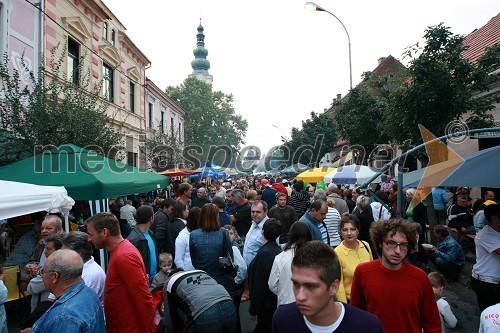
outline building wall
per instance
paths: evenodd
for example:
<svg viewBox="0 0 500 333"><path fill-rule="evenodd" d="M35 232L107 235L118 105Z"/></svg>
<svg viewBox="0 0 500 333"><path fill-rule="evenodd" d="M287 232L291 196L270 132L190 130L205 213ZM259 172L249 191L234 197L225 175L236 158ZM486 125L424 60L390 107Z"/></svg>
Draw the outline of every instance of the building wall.
<svg viewBox="0 0 500 333"><path fill-rule="evenodd" d="M107 101L103 95L103 99L108 106L108 116L114 120L114 124L126 135L123 140L127 153L138 154L140 138L145 132L144 110L145 104L145 69L150 62L126 35L124 26L109 10L100 0L45 0L45 10L47 17L45 21L45 53L49 55L53 48L57 47L58 56L67 47L68 37L79 45L80 56L84 56L84 71L89 70L94 84L99 84L103 78L104 62L113 69L113 87L114 97L112 101ZM134 84L134 94L135 100L133 113L131 112L130 97L130 82ZM63 72L68 78L68 57L66 57L61 67ZM45 55L45 65L51 65L51 57ZM107 26L107 37L103 35L105 22ZM114 30L114 44L111 36Z"/></svg>
<svg viewBox="0 0 500 333"><path fill-rule="evenodd" d="M177 105L163 92L155 85L150 81L148 79L146 88L147 102L146 119L146 123L148 135L152 135L153 131L159 130L163 129L168 136L175 137L176 141L182 143L184 142L184 125L186 112ZM150 117L149 104L152 104L152 117ZM161 126L162 122L162 112L163 114L163 127Z"/></svg>
<svg viewBox="0 0 500 333"><path fill-rule="evenodd" d="M30 81L28 74L30 70L36 73L39 69L42 38L41 31L41 24L43 16L35 5L33 0L0 0L0 52L1 56L7 55L9 59L9 65L11 74L13 69L19 70L22 84L27 85ZM26 63L27 71L22 65L22 61Z"/></svg>

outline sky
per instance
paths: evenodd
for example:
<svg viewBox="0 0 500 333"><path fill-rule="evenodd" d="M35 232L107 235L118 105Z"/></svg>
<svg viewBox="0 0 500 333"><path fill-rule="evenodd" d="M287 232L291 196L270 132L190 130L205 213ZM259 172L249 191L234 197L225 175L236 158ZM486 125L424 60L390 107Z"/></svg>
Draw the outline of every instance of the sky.
<svg viewBox="0 0 500 333"><path fill-rule="evenodd" d="M145 73L160 89L181 84L192 71L193 50L196 46L197 28L201 20L205 35L205 45L211 65L209 72L213 77L213 89L233 95L235 111L248 120L248 130L244 145L255 145L264 152L281 143L281 135L290 138L291 127L301 127L301 123L309 118L311 112L324 112L338 94L345 95L349 89L349 54L347 34L340 23L329 13L305 10L303 0L255 0L251 1L229 0L149 0L139 3L132 0L102 0L126 27L126 33L151 62L151 67ZM466 35L484 25L500 12L500 2L496 0L423 0L416 2L389 0L372 1L366 0L351 1L319 0L316 3L332 13L341 20L350 36L353 86L360 82L362 73L376 68L378 59L391 55L406 65L408 60L401 58L405 49L418 42L422 43L426 28L443 22L453 33Z"/></svg>

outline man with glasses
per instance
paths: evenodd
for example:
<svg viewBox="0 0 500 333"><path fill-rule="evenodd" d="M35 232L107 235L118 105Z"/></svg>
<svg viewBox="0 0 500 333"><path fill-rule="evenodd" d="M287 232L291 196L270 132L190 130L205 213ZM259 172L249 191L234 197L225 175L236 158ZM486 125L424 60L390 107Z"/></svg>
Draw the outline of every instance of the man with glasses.
<svg viewBox="0 0 500 333"><path fill-rule="evenodd" d="M86 286L82 278L83 263L79 254L72 250L65 249L58 250L48 257L43 268L40 273L47 290L54 294L56 298L55 302L45 314L37 320L31 329L31 333L44 332L105 332L104 316L101 302L96 293Z"/></svg>
<svg viewBox="0 0 500 333"><path fill-rule="evenodd" d="M411 333L441 333L441 321L432 287L424 271L404 261L411 249L415 248L416 238L416 232L407 221L400 219L396 220L380 221L371 226L370 235L380 257L379 259L358 265L355 271L352 284L350 304L374 314L380 319L386 333L406 332Z"/></svg>

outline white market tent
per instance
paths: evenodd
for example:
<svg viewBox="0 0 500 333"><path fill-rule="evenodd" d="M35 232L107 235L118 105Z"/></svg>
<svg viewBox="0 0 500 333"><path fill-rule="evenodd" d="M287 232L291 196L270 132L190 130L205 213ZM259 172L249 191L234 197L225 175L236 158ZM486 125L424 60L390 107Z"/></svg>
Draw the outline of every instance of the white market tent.
<svg viewBox="0 0 500 333"><path fill-rule="evenodd" d="M66 189L62 186L43 186L24 183L0 180L0 219L8 218L45 210L50 211L56 210L67 216L70 210L75 203L73 199L67 195ZM66 220L66 231L70 230Z"/></svg>

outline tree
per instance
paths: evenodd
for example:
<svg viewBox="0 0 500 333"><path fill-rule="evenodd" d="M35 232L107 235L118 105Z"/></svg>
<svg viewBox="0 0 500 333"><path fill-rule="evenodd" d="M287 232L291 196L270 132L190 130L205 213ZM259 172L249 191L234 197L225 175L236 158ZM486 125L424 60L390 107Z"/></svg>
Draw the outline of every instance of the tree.
<svg viewBox="0 0 500 333"><path fill-rule="evenodd" d="M285 150L285 157L288 157L289 164L301 163L311 166L316 166L320 158L332 150L338 138L335 128L334 121L330 114L326 113L319 114L311 111L311 117L305 121L302 121L301 129L293 127L291 131L291 139L288 141L284 141L283 147Z"/></svg>
<svg viewBox="0 0 500 333"><path fill-rule="evenodd" d="M23 85L20 79L20 72L14 68L9 76L9 61L6 55L0 65L0 88L3 93L3 97L0 101L0 126L3 131L0 153L0 162L4 164L13 162L39 152L37 148L52 145L57 146L70 143L83 147L90 146L98 146L105 152L110 151L113 146L120 143L122 136L119 130L113 126L113 119L107 116L107 106L100 97L100 85L92 84L89 70L84 74L80 66L79 71L80 83L76 85L67 81L61 70L67 52L62 52L61 56L54 62L57 46L51 54L52 65L47 68L41 66L37 74L29 70L23 61L22 66L24 71L29 73L29 85ZM83 55L79 63L83 64Z"/></svg>
<svg viewBox="0 0 500 333"><path fill-rule="evenodd" d="M423 143L420 134L417 124L421 124L436 136L444 135L448 126L453 122L464 118L468 111L471 115L463 121L471 127L488 127L492 125L492 117L485 112L494 108L490 99L477 99L472 96L474 91L481 92L486 90L492 79L497 79L492 76L488 77L488 68L498 68L500 56L498 47L483 57L484 61L479 61L477 66L462 58L461 54L465 49L463 36L454 35L442 24L426 29L424 36L426 45L422 48L417 44L407 49L404 55L411 59L407 79L401 86L393 91L389 96L388 107L383 114L382 126L394 141L401 143L409 139L413 145Z"/></svg>
<svg viewBox="0 0 500 333"><path fill-rule="evenodd" d="M141 143L139 147L141 161L141 165L146 165L156 171L162 171L166 169L180 166L184 164L183 153L183 145L178 139L178 132L173 135L170 135L163 133L161 124L159 124L157 129L153 132L151 136L145 138L144 142Z"/></svg>
<svg viewBox="0 0 500 333"><path fill-rule="evenodd" d="M214 163L228 165L244 142L243 138L246 134L248 123L241 115L236 114L233 104L233 95L212 90L212 85L193 77L189 77L181 84L175 87L171 86L167 87L166 92L172 99L176 100L181 107L188 111L188 119L185 123L184 135L186 146L186 152L198 159L198 163L194 163L197 168L201 165L200 161L210 160ZM229 154L231 156L223 156Z"/></svg>
<svg viewBox="0 0 500 333"><path fill-rule="evenodd" d="M362 157L365 161L377 144L387 143L388 135L386 135L382 129L381 122L382 115L385 104L381 97L377 98L367 90L358 88L354 88L344 100L338 102L334 102L332 109L335 126L340 136L349 143L350 146L362 145L364 152ZM370 79L365 79L366 83Z"/></svg>

